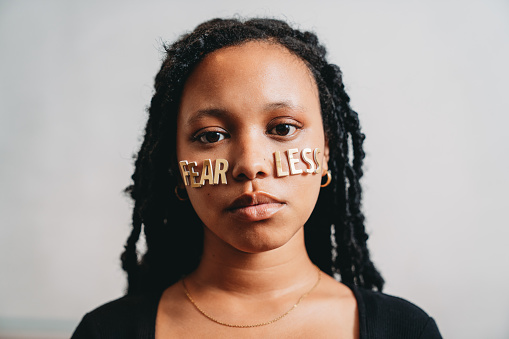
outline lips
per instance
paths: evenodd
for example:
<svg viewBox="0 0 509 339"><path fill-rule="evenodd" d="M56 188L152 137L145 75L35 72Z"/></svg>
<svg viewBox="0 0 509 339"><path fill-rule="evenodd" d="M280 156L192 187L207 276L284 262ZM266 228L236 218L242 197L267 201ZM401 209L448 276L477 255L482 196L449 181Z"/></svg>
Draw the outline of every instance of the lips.
<svg viewBox="0 0 509 339"><path fill-rule="evenodd" d="M234 200L227 210L233 217L242 221L259 221L269 219L283 208L284 208L286 204L270 194L263 192L254 192L252 193L245 193Z"/></svg>

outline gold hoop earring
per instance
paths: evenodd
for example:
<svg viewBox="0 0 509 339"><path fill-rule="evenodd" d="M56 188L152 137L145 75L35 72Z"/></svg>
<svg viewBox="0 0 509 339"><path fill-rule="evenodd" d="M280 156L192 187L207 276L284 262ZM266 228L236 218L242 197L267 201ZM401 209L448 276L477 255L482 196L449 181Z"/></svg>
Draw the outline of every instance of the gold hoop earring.
<svg viewBox="0 0 509 339"><path fill-rule="evenodd" d="M320 185L320 187L327 187L330 183L332 179L331 171L329 169L326 173L327 179L325 183Z"/></svg>
<svg viewBox="0 0 509 339"><path fill-rule="evenodd" d="M174 191L176 196L180 201L184 201L188 200L188 197L183 198L179 195L178 190L179 190L179 186L178 185L176 186ZM184 190L185 192L185 189Z"/></svg>

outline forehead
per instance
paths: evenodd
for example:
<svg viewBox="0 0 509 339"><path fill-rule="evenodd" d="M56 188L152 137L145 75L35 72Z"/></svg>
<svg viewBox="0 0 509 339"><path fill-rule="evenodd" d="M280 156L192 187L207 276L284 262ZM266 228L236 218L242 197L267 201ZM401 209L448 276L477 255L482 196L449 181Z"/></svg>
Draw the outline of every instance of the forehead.
<svg viewBox="0 0 509 339"><path fill-rule="evenodd" d="M275 67L287 66L288 71L297 72L305 72L314 85L314 78L304 61L285 47L275 42L261 41L250 41L237 45L222 48L209 54L201 61L191 75L193 75L207 68L209 72L215 69L222 71L229 69L246 72L246 67L254 71L258 71L268 73Z"/></svg>
<svg viewBox="0 0 509 339"><path fill-rule="evenodd" d="M207 55L196 67L186 82L181 100L181 110L192 111L204 108L198 106L246 105L288 102L297 106L319 104L318 91L313 75L303 60L279 44L265 41L252 41L240 45L223 48Z"/></svg>

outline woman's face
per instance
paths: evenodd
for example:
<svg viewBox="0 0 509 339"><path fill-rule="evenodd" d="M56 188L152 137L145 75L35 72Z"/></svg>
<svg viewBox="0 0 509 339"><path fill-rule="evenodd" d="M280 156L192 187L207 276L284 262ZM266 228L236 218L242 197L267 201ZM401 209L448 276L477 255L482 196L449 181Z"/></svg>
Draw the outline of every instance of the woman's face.
<svg viewBox="0 0 509 339"><path fill-rule="evenodd" d="M287 243L296 233L300 231L312 212L319 194L322 171L327 169L328 152L322 124L317 86L312 75L303 61L280 45L257 41L221 49L210 54L197 66L185 84L177 120L177 159L198 162L193 170L201 174L204 160L211 159L213 167L216 159L226 159L230 165L226 173L227 184L212 185L207 182L200 188L185 186L194 209L208 230L208 234L243 252L256 253L277 248ZM287 149L297 149L295 168L304 170L302 174L277 177L274 152L280 151L283 171L288 171ZM301 150L320 148L318 160L323 166L319 173L309 174L305 171L308 167L301 157Z"/></svg>

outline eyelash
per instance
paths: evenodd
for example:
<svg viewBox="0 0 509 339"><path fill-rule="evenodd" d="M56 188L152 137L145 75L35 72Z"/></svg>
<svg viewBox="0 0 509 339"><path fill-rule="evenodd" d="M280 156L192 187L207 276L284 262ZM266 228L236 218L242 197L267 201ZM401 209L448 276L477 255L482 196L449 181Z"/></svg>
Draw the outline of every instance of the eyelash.
<svg viewBox="0 0 509 339"><path fill-rule="evenodd" d="M205 131L193 137L193 141L198 141L204 144L209 144L216 143L223 140L230 137L229 136L227 133L226 133L219 131ZM219 134L219 140L211 142L205 139L208 136L215 133L215 134ZM222 139L221 137L222 135Z"/></svg>
<svg viewBox="0 0 509 339"><path fill-rule="evenodd" d="M273 125L274 127L269 128L267 134L273 135L279 138L290 137L295 134L298 130L302 128L302 126L299 126L293 123L280 123ZM192 141L198 141L204 144L211 144L219 142L230 137L228 133L220 131L206 131L193 136ZM289 130L288 134L281 135L276 132L276 129L280 126L288 126ZM211 134L219 135L218 140L212 141L206 140L207 136L211 136Z"/></svg>
<svg viewBox="0 0 509 339"><path fill-rule="evenodd" d="M300 127L290 123L279 123L269 130L269 134L270 133L278 137L288 137L293 135ZM291 134L289 131L288 134L281 135L276 132L277 127L279 127L280 126L285 126L289 127L290 131L292 131ZM270 132L274 132L272 133L271 133Z"/></svg>

